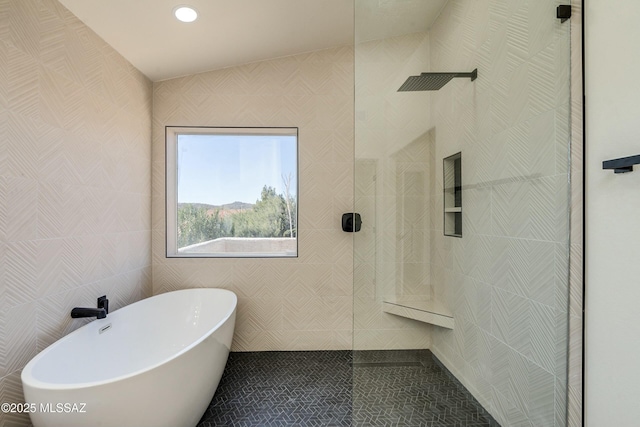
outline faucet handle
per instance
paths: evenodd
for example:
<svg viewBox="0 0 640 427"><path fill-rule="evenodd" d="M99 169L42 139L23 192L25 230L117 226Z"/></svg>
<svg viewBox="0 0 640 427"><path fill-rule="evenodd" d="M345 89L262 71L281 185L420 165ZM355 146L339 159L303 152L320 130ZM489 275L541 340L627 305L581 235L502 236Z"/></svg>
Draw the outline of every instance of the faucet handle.
<svg viewBox="0 0 640 427"><path fill-rule="evenodd" d="M105 312L105 314L108 314L109 310L109 301L106 296L107 295L102 295L104 296L98 297L97 302L97 308L104 308Z"/></svg>

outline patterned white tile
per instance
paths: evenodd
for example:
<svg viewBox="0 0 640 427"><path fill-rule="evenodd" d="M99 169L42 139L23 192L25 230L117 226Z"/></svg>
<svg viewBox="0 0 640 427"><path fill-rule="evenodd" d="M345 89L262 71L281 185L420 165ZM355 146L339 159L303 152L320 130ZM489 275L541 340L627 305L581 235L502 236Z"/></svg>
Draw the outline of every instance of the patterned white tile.
<svg viewBox="0 0 640 427"><path fill-rule="evenodd" d="M0 54L1 64L0 105L0 215L2 316L0 320L1 349L0 364L3 377L1 391L14 380L19 381L19 372L34 353L78 326L68 324L68 303L76 296L83 296L82 304L93 303L98 293L112 289L115 306L133 302L148 293L150 253L149 221L137 220L128 224L119 220L117 215L133 216L134 209L149 201L149 160L143 155L150 150L151 84L55 0L0 1ZM127 170L117 176L107 176L103 148L118 150ZM106 245L110 250L101 253L103 240L110 241L112 233L139 232L124 235L122 245ZM55 303L42 308L41 296ZM121 249L127 260L122 263L111 262L119 259ZM9 423L19 425L23 421L11 419ZM105 79L106 70L115 76ZM102 268L105 259L109 268Z"/></svg>
<svg viewBox="0 0 640 427"><path fill-rule="evenodd" d="M0 176L0 242L6 242L7 222L7 211L8 189L8 180L5 176Z"/></svg>
<svg viewBox="0 0 640 427"><path fill-rule="evenodd" d="M37 313L38 317L37 332L37 341L38 351L41 351L49 345L86 323L87 319L72 319L70 316L71 309L76 306L84 306L92 303L84 298L84 293L73 290L68 290L48 295L46 299L42 299L37 302Z"/></svg>
<svg viewBox="0 0 640 427"><path fill-rule="evenodd" d="M374 330L364 330L354 329L353 336L353 350L392 349L402 349L429 348L431 343L431 325L420 322L416 322L415 328Z"/></svg>
<svg viewBox="0 0 640 427"><path fill-rule="evenodd" d="M264 349L261 351L277 351L283 348L283 331L274 331L252 330L244 329L241 333L239 332L234 335L231 351L254 351L253 349L259 348Z"/></svg>
<svg viewBox="0 0 640 427"><path fill-rule="evenodd" d="M7 46L3 41L0 45L0 78L2 79L0 82L0 111L6 114L7 102L8 84L7 86L8 76L8 67ZM5 17L0 16L0 21L4 22L0 26L0 40L4 40L5 38L1 36L2 32L6 22L6 11L3 10L8 6L4 5L0 6L1 12L0 10L0 15L5 14Z"/></svg>
<svg viewBox="0 0 640 427"><path fill-rule="evenodd" d="M80 112L81 114L80 102L82 95L82 87L71 80L47 68L41 68L39 75L39 85L40 89L38 93L40 117L46 122L53 126L60 128L65 128L68 120L76 121L81 119Z"/></svg>
<svg viewBox="0 0 640 427"><path fill-rule="evenodd" d="M38 90L39 86L38 73L39 68L36 60L30 54L23 50L15 44L7 46L8 81L7 79L7 107L9 111L17 115L33 118L39 118L38 98L39 94ZM17 17L24 13L13 14L13 7L20 7L17 2L13 2L11 6L11 15ZM30 37L25 36L22 40L26 43L35 36L31 35ZM29 8L31 2L22 2ZM13 33L13 25L10 25L10 33ZM30 47L35 50L35 45ZM33 18L37 18L37 14Z"/></svg>
<svg viewBox="0 0 640 427"><path fill-rule="evenodd" d="M6 228L5 234L8 241L18 241L35 239L37 234L36 222L37 210L33 208L38 206L37 200L37 182L34 180L15 177L17 178L8 178L6 181Z"/></svg>
<svg viewBox="0 0 640 427"><path fill-rule="evenodd" d="M525 412L516 406L510 398L495 389L492 389L493 396L492 397L492 402L494 403L492 415L497 414L493 417L502 425L525 427L533 427L534 425L528 418Z"/></svg>
<svg viewBox="0 0 640 427"><path fill-rule="evenodd" d="M550 45L537 53L531 58L531 65L529 69L530 95L530 112L535 115L555 109L557 81L563 80L567 82L567 76L564 72L556 74L556 58L554 46ZM563 92L564 97L568 96L568 92Z"/></svg>
<svg viewBox="0 0 640 427"><path fill-rule="evenodd" d="M7 244L6 255L5 279L6 283L6 303L11 307L27 303L37 298L37 245L36 241L22 241Z"/></svg>
<svg viewBox="0 0 640 427"><path fill-rule="evenodd" d="M528 404L528 415L533 425L554 425L555 417L555 380L553 375L535 364L528 365L528 385L529 389Z"/></svg>
<svg viewBox="0 0 640 427"><path fill-rule="evenodd" d="M567 400L568 406L568 420L567 424L570 426L578 426L583 425L582 409L583 405L583 398L582 387L579 386L577 387L569 385L568 390L568 396Z"/></svg>
<svg viewBox="0 0 640 427"><path fill-rule="evenodd" d="M36 341L36 305L34 301L24 304L12 307L5 307L0 317L0 360L0 376L12 373L21 369L25 366L27 362L37 354Z"/></svg>
<svg viewBox="0 0 640 427"><path fill-rule="evenodd" d="M7 169L5 172L7 175L25 179L35 179L38 174L36 169L37 165L38 151L38 141L41 136L41 122L33 118L26 115L14 114L9 110L6 128Z"/></svg>
<svg viewBox="0 0 640 427"><path fill-rule="evenodd" d="M555 375L558 361L556 355L556 340L558 335L566 336L567 330L557 323L559 314L551 307L535 302L531 302L530 313L530 336L531 344L527 355L537 364L547 371ZM563 351L566 358L566 339Z"/></svg>
<svg viewBox="0 0 640 427"><path fill-rule="evenodd" d="M568 183L566 177L557 176L531 180L529 188L530 194L529 204L530 220L530 237L537 240L556 241L562 242L567 240L568 236Z"/></svg>
<svg viewBox="0 0 640 427"><path fill-rule="evenodd" d="M0 377L0 401L8 403L23 403L24 399L22 387L22 383L20 377L21 371L16 371L4 377ZM28 414L24 413L2 413L0 420L4 426L19 427L29 427L32 425L29 418Z"/></svg>
<svg viewBox="0 0 640 427"><path fill-rule="evenodd" d="M537 302L550 306L554 306L556 290L558 287L567 288L566 278L567 272L566 263L561 262L561 258L567 256L566 250L561 245L547 242L533 241L528 241L528 268L527 285L529 298ZM563 279L558 278L560 274L564 275Z"/></svg>
<svg viewBox="0 0 640 427"><path fill-rule="evenodd" d="M568 154L568 27L555 19L555 1L476 2L461 0L448 3L430 32L432 68L458 68L469 59L480 69L473 105L469 107L470 96L453 85L432 95L432 119L437 130L436 151L437 159L460 146L463 154L463 182L468 186L463 197L463 243L446 248L447 240L433 236L431 273L436 295L445 295L452 286L456 316L474 320L474 312L466 301L490 293L489 301L475 307L475 320L503 342L493 348L496 360L488 370L489 385L494 388L492 415L505 425L555 425L554 399L555 375L562 376L561 355L563 351L560 313L553 308L564 301L562 289L566 290L569 192L566 177ZM534 365L545 369L552 378L537 389L540 394L546 385L546 400L529 409L531 379L520 381L522 373ZM479 27L466 14L473 4L475 17L488 19L484 40L477 43L471 56L465 58L465 37ZM448 354L454 353L466 342L454 333L434 339L434 349L445 349ZM460 371L472 372L471 365L461 353L446 359ZM506 356L522 365L513 374L500 371ZM457 270L489 283L454 280ZM441 209L436 200L432 230L440 226L439 213ZM476 185L490 194L485 198L475 197ZM476 234L489 234L486 241L477 240ZM460 128L467 128L465 137L460 137ZM483 269L490 273L482 278Z"/></svg>
<svg viewBox="0 0 640 427"><path fill-rule="evenodd" d="M558 426L571 425L567 417L568 411L568 388L566 382L556 377L555 382L554 414L555 418L555 425Z"/></svg>

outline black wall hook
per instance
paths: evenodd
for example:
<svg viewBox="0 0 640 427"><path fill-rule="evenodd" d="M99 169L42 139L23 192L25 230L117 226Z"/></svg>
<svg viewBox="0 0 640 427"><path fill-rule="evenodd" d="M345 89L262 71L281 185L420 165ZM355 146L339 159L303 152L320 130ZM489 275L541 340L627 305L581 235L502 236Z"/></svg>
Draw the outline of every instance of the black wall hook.
<svg viewBox="0 0 640 427"><path fill-rule="evenodd" d="M640 155L635 155L637 156L632 156L604 161L603 162L603 169L613 169L616 174L622 173L633 172L633 166L640 163Z"/></svg>
<svg viewBox="0 0 640 427"><path fill-rule="evenodd" d="M571 18L571 6L569 5L559 5L557 8L557 18L561 20L561 23L563 23L569 19Z"/></svg>

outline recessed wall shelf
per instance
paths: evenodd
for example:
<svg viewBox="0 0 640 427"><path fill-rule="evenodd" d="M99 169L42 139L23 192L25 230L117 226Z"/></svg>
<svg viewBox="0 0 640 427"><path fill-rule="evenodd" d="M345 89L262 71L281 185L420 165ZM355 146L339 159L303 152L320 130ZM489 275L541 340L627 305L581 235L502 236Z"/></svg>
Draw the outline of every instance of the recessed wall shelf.
<svg viewBox="0 0 640 427"><path fill-rule="evenodd" d="M637 156L632 156L604 161L603 162L603 169L613 169L615 174L623 173L632 172L634 165L640 164L640 155L635 155Z"/></svg>
<svg viewBox="0 0 640 427"><path fill-rule="evenodd" d="M462 189L461 158L461 152L443 159L444 205L444 234L447 236L462 237Z"/></svg>
<svg viewBox="0 0 640 427"><path fill-rule="evenodd" d="M453 314L441 302L425 298L423 299L414 296L410 297L392 297L385 297L383 303L383 311L387 313L450 329L454 329L454 321Z"/></svg>

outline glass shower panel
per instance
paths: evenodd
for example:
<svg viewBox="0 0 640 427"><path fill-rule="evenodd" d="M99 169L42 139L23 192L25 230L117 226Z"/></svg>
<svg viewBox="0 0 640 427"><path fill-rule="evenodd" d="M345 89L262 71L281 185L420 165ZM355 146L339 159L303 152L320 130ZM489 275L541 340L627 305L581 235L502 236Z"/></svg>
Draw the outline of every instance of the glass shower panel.
<svg viewBox="0 0 640 427"><path fill-rule="evenodd" d="M549 426L566 426L566 375L569 253L570 53L569 24L556 19L557 0L355 0L355 211L362 214L362 230L354 235L354 408L353 425L364 424L373 407L381 420L419 426L430 398L423 378L403 389L416 398L377 407L370 400L385 401L386 397L370 388L382 378L409 377L433 364L458 380L473 401L501 426L515 425L521 422ZM462 207L445 205L444 160L460 153ZM439 90L397 92L409 77L435 73L460 73L449 81L423 85ZM455 219L453 236L445 236L445 214ZM477 68L477 78L467 78Z"/></svg>
<svg viewBox="0 0 640 427"><path fill-rule="evenodd" d="M411 70L424 69L428 66L429 37L425 31L394 35L389 26L382 24L384 7L378 8L376 2L356 2L356 38L361 25L367 27L366 34L371 40L359 39L355 49L356 63L356 87L355 110L356 122L355 199L356 211L361 213L363 218L363 231L354 235L355 254L354 348L358 350L377 349L412 348L416 345L425 347L429 345L428 326L406 319L388 315L381 310L383 302L405 297L420 300L429 299L429 239L430 215L428 207L431 139L428 123L428 95L424 93L400 94L397 90ZM365 8L369 17L385 28L383 37L374 36L375 26L364 22L359 14Z"/></svg>

